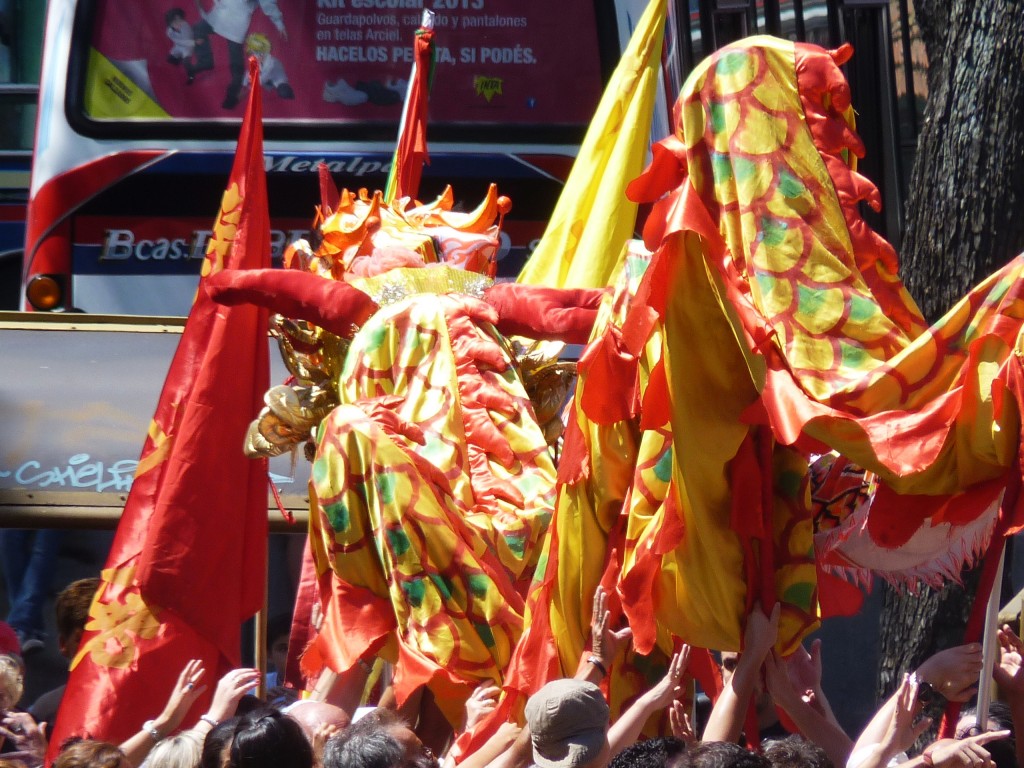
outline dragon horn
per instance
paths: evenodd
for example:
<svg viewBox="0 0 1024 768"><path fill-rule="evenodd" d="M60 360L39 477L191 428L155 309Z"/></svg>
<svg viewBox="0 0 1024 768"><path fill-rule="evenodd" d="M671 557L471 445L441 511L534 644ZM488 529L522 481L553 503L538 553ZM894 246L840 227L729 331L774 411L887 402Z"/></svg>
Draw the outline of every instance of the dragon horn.
<svg viewBox="0 0 1024 768"><path fill-rule="evenodd" d="M225 270L205 279L205 288L215 302L227 305L254 304L289 318L306 320L339 336L349 338L379 307L369 296L347 283L334 281L305 272L275 269Z"/></svg>

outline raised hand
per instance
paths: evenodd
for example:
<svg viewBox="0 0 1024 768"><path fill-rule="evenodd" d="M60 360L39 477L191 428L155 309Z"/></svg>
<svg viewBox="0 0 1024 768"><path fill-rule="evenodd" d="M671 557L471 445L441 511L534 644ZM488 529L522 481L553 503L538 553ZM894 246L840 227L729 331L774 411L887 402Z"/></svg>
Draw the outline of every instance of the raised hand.
<svg viewBox="0 0 1024 768"><path fill-rule="evenodd" d="M697 743L697 738L690 719L689 714L685 705L682 701L676 700L672 704L669 710L669 721L671 730L674 737L684 742L688 747Z"/></svg>
<svg viewBox="0 0 1024 768"><path fill-rule="evenodd" d="M176 730L195 701L206 690L207 686L198 684L206 672L201 660L193 659L186 664L179 676L173 688L162 713L154 721L157 728L162 734L167 735Z"/></svg>
<svg viewBox="0 0 1024 768"><path fill-rule="evenodd" d="M805 689L797 687L789 672L786 662L773 652L768 654L765 660L765 680L768 691L774 702L786 712L790 712L802 701L809 703Z"/></svg>
<svg viewBox="0 0 1024 768"><path fill-rule="evenodd" d="M592 655L598 658L607 670L612 662L632 638L632 631L628 626L618 630L611 630L610 625L610 612L607 608L607 594L604 588L599 585L595 591L593 602L591 625Z"/></svg>
<svg viewBox="0 0 1024 768"><path fill-rule="evenodd" d="M463 730L467 731L471 730L488 714L496 708L501 689L497 686L481 682L474 690L466 702L465 709L465 724Z"/></svg>
<svg viewBox="0 0 1024 768"><path fill-rule="evenodd" d="M961 702L967 701L975 693L982 666L982 647L980 643L970 643L941 651L925 661L917 670L917 676L921 681L929 683L935 690L949 700Z"/></svg>
<svg viewBox="0 0 1024 768"><path fill-rule="evenodd" d="M993 673L994 678L1001 692L1008 698L1018 698L1024 696L1024 644L1014 631L1007 624L998 633L1000 652L999 662L995 667Z"/></svg>
<svg viewBox="0 0 1024 768"><path fill-rule="evenodd" d="M756 603L748 617L744 633L743 654L758 658L758 666L777 641L781 607L781 603L776 602L769 616L762 611L760 603Z"/></svg>
<svg viewBox="0 0 1024 768"><path fill-rule="evenodd" d="M228 719L234 715L241 698L259 682L260 674L258 670L250 668L238 668L230 671L223 676L218 683L207 715L212 719L218 722Z"/></svg>
<svg viewBox="0 0 1024 768"><path fill-rule="evenodd" d="M821 640L817 639L812 642L810 652L802 645L798 646L792 655L783 660L789 677L795 687L802 693L809 691L817 693L821 690L822 665L821 660Z"/></svg>
<svg viewBox="0 0 1024 768"><path fill-rule="evenodd" d="M340 730L336 724L332 723L321 723L316 729L313 737L312 744L313 752L314 756L322 756L326 742Z"/></svg>
<svg viewBox="0 0 1024 768"><path fill-rule="evenodd" d="M679 652L673 655L666 675L645 694L649 699L652 708L660 709L669 706L682 692L682 679L688 663L691 647L684 643Z"/></svg>
<svg viewBox="0 0 1024 768"><path fill-rule="evenodd" d="M907 750L928 728L932 722L930 718L925 717L915 723L915 719L920 712L922 707L918 699L919 682L915 675L905 675L896 695L896 705L880 745L885 751L887 759Z"/></svg>
<svg viewBox="0 0 1024 768"><path fill-rule="evenodd" d="M960 740L947 739L936 742L925 750L936 768L993 768L994 764L988 751L983 746L989 742L1009 737L1011 732L1007 730L987 732Z"/></svg>
<svg viewBox="0 0 1024 768"><path fill-rule="evenodd" d="M42 765L47 749L47 740L45 734L46 723L37 724L30 714L26 712L7 711L0 720L0 736L12 742L16 748L16 752L5 753L4 757L11 755L18 755L16 759L21 759L28 765Z"/></svg>

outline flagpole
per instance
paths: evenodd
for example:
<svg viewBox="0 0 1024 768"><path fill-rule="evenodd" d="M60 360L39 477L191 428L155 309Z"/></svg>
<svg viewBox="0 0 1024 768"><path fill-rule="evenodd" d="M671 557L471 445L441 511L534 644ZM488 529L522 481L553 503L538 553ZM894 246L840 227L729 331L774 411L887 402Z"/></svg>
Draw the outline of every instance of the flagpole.
<svg viewBox="0 0 1024 768"><path fill-rule="evenodd" d="M414 48L414 57L400 118L397 143L385 189L384 202L390 204L394 200L398 183L397 175L398 155L401 145L401 139L408 123L411 98L417 79L418 66L415 55L415 45ZM435 13L424 7L420 24L420 29L433 30Z"/></svg>
<svg viewBox="0 0 1024 768"><path fill-rule="evenodd" d="M999 646L997 638L999 605L1005 561L1005 545L1000 550L1000 556L988 601L983 632L982 664L977 695L977 726L981 732L989 730L987 726L992 690L992 674Z"/></svg>
<svg viewBox="0 0 1024 768"><path fill-rule="evenodd" d="M266 681L267 657L267 630L269 587L269 554L265 548L265 560L263 594L263 606L255 615L254 650L255 667L260 673L256 694L258 698L265 699L267 690ZM281 675L279 670L277 679L281 680ZM269 547L269 537L266 545Z"/></svg>
<svg viewBox="0 0 1024 768"><path fill-rule="evenodd" d="M326 701L339 677L338 673L326 667L321 673L309 698L314 701Z"/></svg>

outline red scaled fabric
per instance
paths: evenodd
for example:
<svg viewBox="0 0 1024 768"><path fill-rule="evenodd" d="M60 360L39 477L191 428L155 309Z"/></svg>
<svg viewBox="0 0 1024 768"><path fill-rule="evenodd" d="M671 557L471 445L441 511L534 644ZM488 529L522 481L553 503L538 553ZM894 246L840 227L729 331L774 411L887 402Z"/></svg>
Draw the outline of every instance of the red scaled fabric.
<svg viewBox="0 0 1024 768"><path fill-rule="evenodd" d="M50 760L65 739L81 734L118 743L137 732L145 720L156 716L185 663L192 658L203 659L211 694L219 673L240 662L240 624L263 605L267 517L267 470L265 462L245 459L241 447L251 415L259 410L269 379L266 310L250 306L219 307L200 289L166 379L98 591L50 741ZM203 277L220 270L269 266L270 241L263 162L260 87L251 89L235 160L203 268ZM252 83L260 82L254 60L250 65ZM192 717L204 711L202 700L193 706Z"/></svg>

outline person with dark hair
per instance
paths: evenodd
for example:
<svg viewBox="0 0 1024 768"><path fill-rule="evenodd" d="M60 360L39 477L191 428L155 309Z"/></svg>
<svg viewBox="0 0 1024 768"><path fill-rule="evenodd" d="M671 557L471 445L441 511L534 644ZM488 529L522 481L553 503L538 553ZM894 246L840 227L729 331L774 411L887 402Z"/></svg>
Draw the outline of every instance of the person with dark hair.
<svg viewBox="0 0 1024 768"><path fill-rule="evenodd" d="M991 742L984 746L997 768L1018 768L1017 749L1013 715L1010 705L1000 701L992 701L989 705L987 729L978 728L977 710L974 706L964 709L959 717L955 730L955 738L960 740L975 736L985 731L1009 731L1011 735L1008 738Z"/></svg>
<svg viewBox="0 0 1024 768"><path fill-rule="evenodd" d="M266 674L266 702L283 709L298 699L298 691L286 685L285 680L291 625L291 614L278 614L267 621L266 643L267 657L271 663Z"/></svg>
<svg viewBox="0 0 1024 768"><path fill-rule="evenodd" d="M89 618L89 610L95 595L100 585L100 578L93 577L74 581L68 585L56 596L55 607L58 647L61 654L70 662L77 651L86 624ZM64 694L65 684L40 695L30 707L28 711L37 722L53 724L61 701Z"/></svg>
<svg viewBox="0 0 1024 768"><path fill-rule="evenodd" d="M292 620L290 614L279 614L270 618L267 623L266 638L266 646L267 654L272 666L266 675L266 684L268 688L284 684L288 650Z"/></svg>
<svg viewBox="0 0 1024 768"><path fill-rule="evenodd" d="M222 721L212 728L206 735L203 744L200 761L200 768L223 768L228 758L228 752L233 741L235 733L242 719L239 715Z"/></svg>
<svg viewBox="0 0 1024 768"><path fill-rule="evenodd" d="M905 753L931 724L931 718L919 718L928 689L946 692L946 699L965 702L973 695L976 676L982 667L980 648L976 643L944 650L926 660L914 674L905 674L898 689L880 708L861 734L847 762L847 768L885 768L894 761L906 761ZM967 716L958 723L956 739L941 739L928 745L922 753L907 763L912 766L934 766L938 768L961 768L965 766L993 766L994 752L1007 752L1009 761L1000 765L1017 765L1011 751L995 744L1013 735L1010 729L977 731L976 716ZM990 719L986 722L990 728L997 723Z"/></svg>
<svg viewBox="0 0 1024 768"><path fill-rule="evenodd" d="M977 710L976 706L965 707L960 714L955 731L956 738L964 738L968 736L975 735L983 730L1013 730L1014 726L1011 709L1008 704L1000 701L991 701L989 705L988 718L988 728L979 730L977 720Z"/></svg>
<svg viewBox="0 0 1024 768"><path fill-rule="evenodd" d="M88 739L81 739L67 745L59 754L53 764L53 768L130 768L130 763L122 751L115 745L107 742Z"/></svg>
<svg viewBox="0 0 1024 768"><path fill-rule="evenodd" d="M771 763L762 755L751 752L735 743L714 741L698 744L688 749L682 762L683 768L771 768Z"/></svg>
<svg viewBox="0 0 1024 768"><path fill-rule="evenodd" d="M324 768L396 768L402 765L406 751L398 741L385 730L378 727L358 727L358 723L327 742L322 759Z"/></svg>
<svg viewBox="0 0 1024 768"><path fill-rule="evenodd" d="M683 764L686 745L682 740L671 737L658 737L637 742L619 753L610 763L609 768L677 768Z"/></svg>
<svg viewBox="0 0 1024 768"><path fill-rule="evenodd" d="M89 609L101 583L98 577L78 579L66 586L58 595L55 602L55 610L59 649L66 658L71 659L77 651L80 640L89 617Z"/></svg>
<svg viewBox="0 0 1024 768"><path fill-rule="evenodd" d="M191 58L194 52L195 46L191 25L187 22L184 10L179 7L168 9L164 16L167 37L171 40L172 46L167 58L168 63L176 65L183 61Z"/></svg>
<svg viewBox="0 0 1024 768"><path fill-rule="evenodd" d="M266 707L251 712L241 717L234 730L233 737L226 753L228 759L223 768L313 768L312 748L299 724L293 719L270 707Z"/></svg>
<svg viewBox="0 0 1024 768"><path fill-rule="evenodd" d="M437 762L429 748L425 747L406 722L392 711L379 707L327 741L322 760L324 768L436 768Z"/></svg>
<svg viewBox="0 0 1024 768"><path fill-rule="evenodd" d="M765 744L763 748L763 754L774 768L834 768L833 763L823 748L809 741L798 735L793 734L783 739L771 741Z"/></svg>

